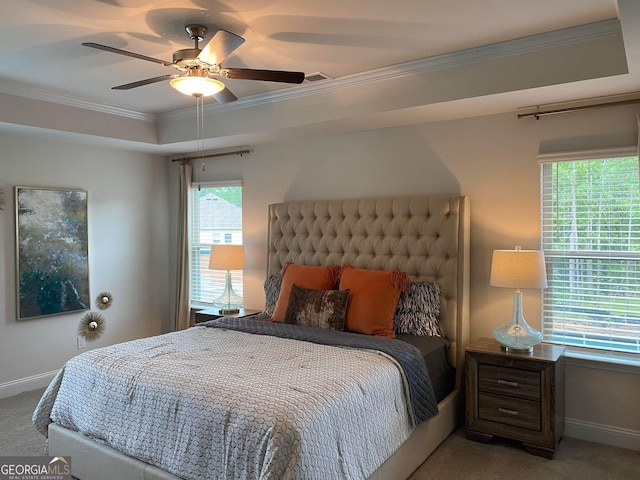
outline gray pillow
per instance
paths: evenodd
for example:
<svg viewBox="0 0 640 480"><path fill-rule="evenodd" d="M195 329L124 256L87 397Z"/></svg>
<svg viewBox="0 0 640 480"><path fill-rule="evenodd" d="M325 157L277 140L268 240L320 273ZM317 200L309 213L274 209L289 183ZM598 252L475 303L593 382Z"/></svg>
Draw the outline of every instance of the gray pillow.
<svg viewBox="0 0 640 480"><path fill-rule="evenodd" d="M278 299L281 287L282 279L282 275L278 274L270 274L266 279L264 283L265 303L264 313L270 316L273 316L275 309L276 304Z"/></svg>
<svg viewBox="0 0 640 480"><path fill-rule="evenodd" d="M438 323L440 311L440 288L436 283L411 281L409 292L405 292L401 293L396 309L394 317L394 333L398 334L402 333L426 336L442 336Z"/></svg>

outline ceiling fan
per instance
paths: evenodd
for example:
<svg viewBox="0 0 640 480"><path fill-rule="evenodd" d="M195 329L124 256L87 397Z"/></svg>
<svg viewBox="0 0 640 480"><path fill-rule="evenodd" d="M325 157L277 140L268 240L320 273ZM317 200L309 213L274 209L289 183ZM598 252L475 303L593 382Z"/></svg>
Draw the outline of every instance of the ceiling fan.
<svg viewBox="0 0 640 480"><path fill-rule="evenodd" d="M156 63L176 69L178 73L169 74L112 87L116 90L126 90L163 81L169 80L172 87L185 94L196 96L212 96L220 103L228 103L238 99L218 78L222 78L267 81L299 84L303 82L306 75L302 72L271 70L261 70L241 68L223 68L220 63L245 41L243 37L224 30L218 30L209 42L200 50L199 45L207 31L207 27L197 24L188 24L185 29L191 39L195 42L194 48L181 49L174 52L172 62L159 59L92 42L81 43L85 46Z"/></svg>

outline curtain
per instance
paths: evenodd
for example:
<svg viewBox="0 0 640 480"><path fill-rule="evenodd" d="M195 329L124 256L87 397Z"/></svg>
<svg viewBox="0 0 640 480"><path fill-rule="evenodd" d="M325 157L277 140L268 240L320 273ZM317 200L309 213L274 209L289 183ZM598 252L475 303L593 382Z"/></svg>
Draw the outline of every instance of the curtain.
<svg viewBox="0 0 640 480"><path fill-rule="evenodd" d="M176 299L175 326L175 330L182 330L191 326L190 303L189 293L190 291L190 274L189 270L190 260L189 215L189 192L191 187L192 171L191 163L185 162L180 164L179 195L178 228L178 245Z"/></svg>

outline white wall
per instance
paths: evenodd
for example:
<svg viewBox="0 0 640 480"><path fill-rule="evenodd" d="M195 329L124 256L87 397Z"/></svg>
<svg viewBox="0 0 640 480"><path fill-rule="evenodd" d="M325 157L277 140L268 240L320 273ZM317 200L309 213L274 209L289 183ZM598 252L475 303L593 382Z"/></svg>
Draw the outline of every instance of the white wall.
<svg viewBox="0 0 640 480"><path fill-rule="evenodd" d="M6 208L0 214L0 353L0 398L47 384L51 373L61 367L66 360L83 351L77 349L76 339L78 322L86 312L73 313L16 321L14 186L57 187L81 188L88 191L89 251L92 310L103 314L106 319L106 331L100 339L87 345L89 349L160 333L170 324L172 316L169 304L169 264L173 262L169 250L169 228L167 167L163 158L154 155L91 147L55 140L6 133L0 133L0 187L5 190ZM114 298L113 307L102 312L95 308L95 296L102 291L110 291Z"/></svg>
<svg viewBox="0 0 640 480"><path fill-rule="evenodd" d="M635 145L637 106L590 111L540 119L517 120L515 113L498 115L256 146L250 155L222 157L206 160L204 173L199 164L194 167L196 180L201 181L241 178L244 183L244 221L247 268L245 272L245 298L247 308L261 308L263 300L262 284L265 268L267 205L286 200L347 198L412 194L459 193L469 196L471 205L471 338L490 337L493 329L506 321L512 306L511 291L488 286L492 250L520 246L524 248L540 248L539 180L538 153L544 152ZM640 449L640 415L628 400L640 398L640 383L637 370L616 371L595 369L590 364L570 362L567 369L567 433L580 438L605 438L611 444L623 437L625 445ZM524 303L525 317L536 328L540 328L540 294L525 291ZM587 386L600 385L597 391Z"/></svg>

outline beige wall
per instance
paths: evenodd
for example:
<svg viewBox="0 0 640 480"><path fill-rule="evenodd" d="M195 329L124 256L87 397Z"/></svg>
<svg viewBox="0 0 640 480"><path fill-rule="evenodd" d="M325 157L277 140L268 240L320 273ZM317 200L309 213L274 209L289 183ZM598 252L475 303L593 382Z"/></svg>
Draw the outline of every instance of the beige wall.
<svg viewBox="0 0 640 480"><path fill-rule="evenodd" d="M248 308L260 308L263 304L262 284L265 268L267 204L285 200L346 198L411 194L462 193L471 200L471 337L491 336L492 329L505 322L511 307L511 293L488 285L492 249L514 247L535 248L539 247L539 175L536 155L556 151L636 144L636 107L623 107L531 120L517 120L515 113L252 146L251 155L220 157L193 166L197 181L242 179L244 183L244 223L247 263L244 288ZM105 289L115 294L114 306L106 312L107 331L91 348L158 333L170 329L172 315L175 237L177 166L152 155L78 145L62 141L0 133L0 184L9 194L6 210L0 214L0 345L0 396L36 384L78 352L76 345L76 329L81 313L20 322L15 321L14 225L12 191L14 185L86 188L89 192L90 261L92 296ZM640 418L634 402L640 395L638 370L571 360L567 369L567 434L640 449ZM525 316L532 325L539 327L540 304L539 293L525 292Z"/></svg>
<svg viewBox="0 0 640 480"><path fill-rule="evenodd" d="M286 200L345 198L410 194L459 193L469 196L471 205L471 338L491 336L492 330L506 321L512 305L511 292L489 286L489 268L493 249L512 248L516 245L534 249L540 247L539 181L538 152L544 152L634 145L636 141L636 106L592 111L540 119L517 120L515 113L386 129L359 133L256 146L250 155L222 157L205 161L205 172L198 164L194 169L198 181L242 178L244 185L244 220L247 267L245 274L245 297L248 308L260 308L263 302L262 283L264 277L267 204ZM567 433L580 437L623 432L630 445L640 449L640 416L626 399L640 399L640 384L637 371L602 371L589 365L570 363L567 369ZM540 327L540 294L529 290L524 297L525 318L535 327ZM599 390L587 387L595 384L602 386Z"/></svg>
<svg viewBox="0 0 640 480"><path fill-rule="evenodd" d="M103 290L111 292L114 298L113 306L102 313L106 320L106 331L99 340L88 344L89 349L160 333L163 323L170 323L168 266L171 258L168 251L168 195L166 165L162 158L152 155L78 145L56 140L4 133L0 133L0 186L6 193L6 208L0 215L0 368L0 397L46 385L52 372L60 368L66 360L83 351L77 349L76 339L78 322L85 312L16 321L14 186L57 187L81 188L88 191L88 203L90 280L92 307L96 312L94 297Z"/></svg>

